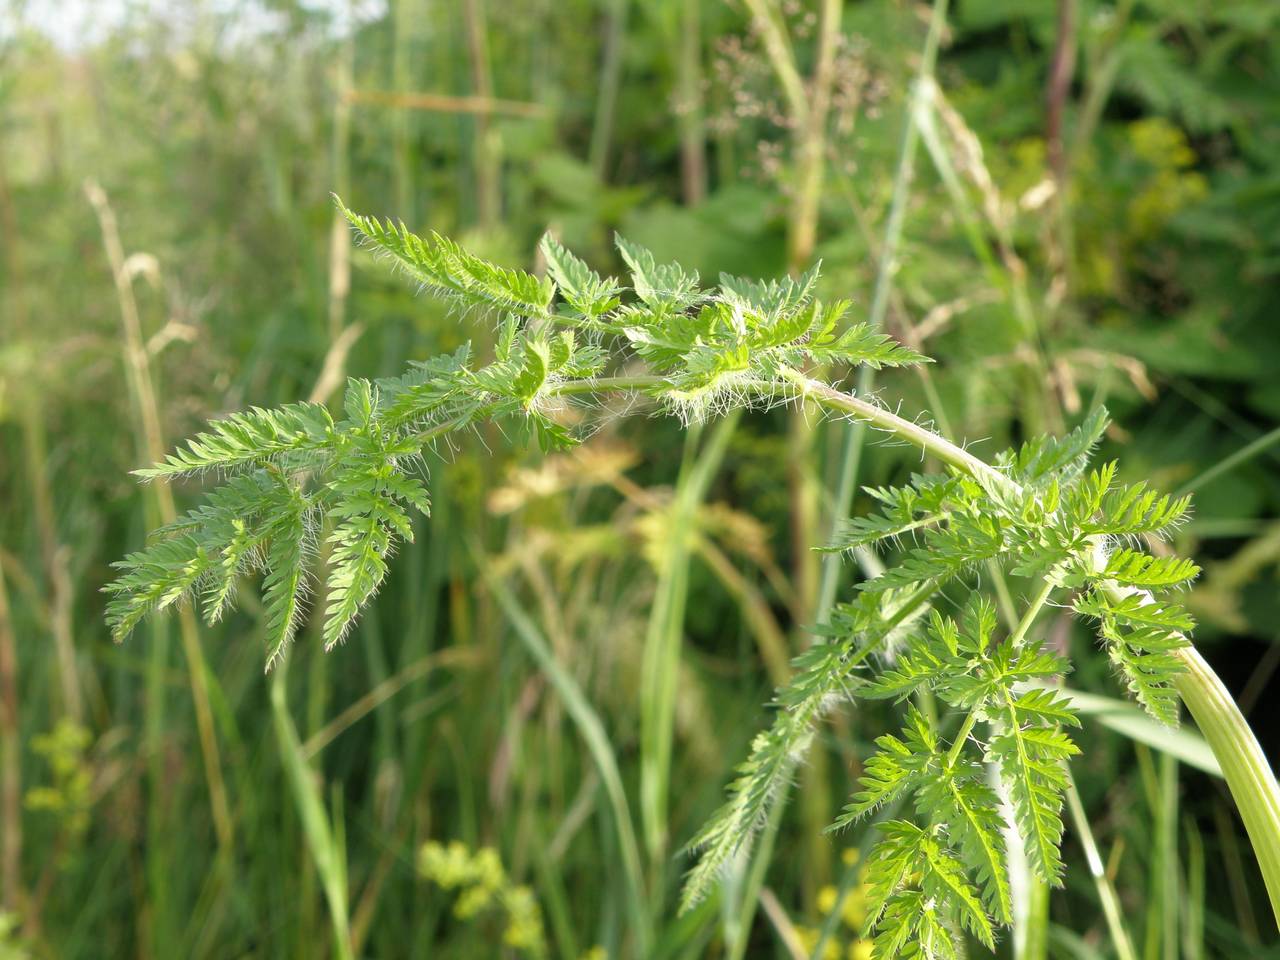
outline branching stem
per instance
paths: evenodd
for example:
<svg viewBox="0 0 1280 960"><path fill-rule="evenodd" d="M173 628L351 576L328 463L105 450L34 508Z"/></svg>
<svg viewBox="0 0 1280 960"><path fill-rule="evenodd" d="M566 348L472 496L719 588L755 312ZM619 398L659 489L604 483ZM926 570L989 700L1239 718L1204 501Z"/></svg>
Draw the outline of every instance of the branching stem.
<svg viewBox="0 0 1280 960"><path fill-rule="evenodd" d="M1189 643L1174 652L1183 668L1174 681L1177 691L1203 733L1220 764L1255 851L1275 915L1280 917L1280 785L1260 744L1228 690L1201 654ZM828 409L848 416L889 433L986 484L1017 493L1016 482L961 447L927 429L873 403L789 369L782 371L786 384L761 384L762 397L807 398ZM626 376L563 382L548 391L563 396L660 390L664 380L651 376ZM1046 582L1009 640L1020 644L1052 590L1052 584ZM968 719L947 760L952 764L972 726ZM1126 591L1113 584L1106 591L1118 600Z"/></svg>
<svg viewBox="0 0 1280 960"><path fill-rule="evenodd" d="M1055 586L1051 579L1046 578L1039 592L1032 601L1024 615L1007 641L1013 646L1019 646L1024 641L1029 630L1041 610L1049 598Z"/></svg>
<svg viewBox="0 0 1280 960"><path fill-rule="evenodd" d="M924 452L985 482L1007 487L1011 482L1007 477L964 449L925 427L905 419L878 405L809 377L795 370L787 369L781 371L786 383L761 384L760 389L761 396L788 399L807 398L832 411L843 414L894 435L918 447ZM549 386L546 393L557 396L588 395L613 392L641 392L662 389L667 382L659 376L619 376L566 381Z"/></svg>

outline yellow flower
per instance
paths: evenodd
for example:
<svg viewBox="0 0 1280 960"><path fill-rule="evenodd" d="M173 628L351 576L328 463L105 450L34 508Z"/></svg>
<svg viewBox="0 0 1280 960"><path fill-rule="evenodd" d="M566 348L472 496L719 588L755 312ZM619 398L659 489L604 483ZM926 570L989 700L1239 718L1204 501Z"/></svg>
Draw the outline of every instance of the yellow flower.
<svg viewBox="0 0 1280 960"><path fill-rule="evenodd" d="M828 914L835 908L838 897L838 889L830 884L820 889L817 898L817 907L819 912L824 915Z"/></svg>
<svg viewBox="0 0 1280 960"><path fill-rule="evenodd" d="M847 926L856 930L861 928L864 922L866 914L866 898L867 888L865 884L851 890L845 899L841 911L842 919Z"/></svg>

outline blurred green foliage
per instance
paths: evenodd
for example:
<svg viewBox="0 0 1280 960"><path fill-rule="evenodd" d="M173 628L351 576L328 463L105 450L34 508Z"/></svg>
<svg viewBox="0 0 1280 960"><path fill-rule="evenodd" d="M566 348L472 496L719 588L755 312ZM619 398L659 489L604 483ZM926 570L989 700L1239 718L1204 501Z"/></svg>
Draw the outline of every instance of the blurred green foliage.
<svg viewBox="0 0 1280 960"><path fill-rule="evenodd" d="M503 879L536 899L548 956L634 956L637 937L609 787L557 692L514 636L479 571L507 583L604 726L633 813L641 798L646 655L672 648L676 682L669 799L641 854L653 956L791 956L847 940L830 889L857 890L857 867L816 831L844 802L876 735L898 722L892 706L835 719L769 842L778 853L758 883L747 864L734 865L723 899L676 919L682 845L716 805L813 613L791 542L798 500L782 469L799 461L827 492L836 488L842 433L819 425L806 441L785 413L752 414L731 430L702 497L687 492L710 440L661 419L608 422L580 453L549 458L495 431L456 451L427 477L434 512L347 643L324 656L316 622L302 630L285 677L263 681L262 609L246 589L242 611L200 632L194 661L175 617L115 647L101 618L108 567L163 519L164 498L126 475L214 414L308 397L324 371L381 377L470 340L492 353L493 326L417 297L350 240L329 199L455 237L480 256L538 271L526 254L548 228L605 274L618 271L613 230L704 273L775 277L794 267L804 141L762 24L781 30L807 93L822 62L822 3L677 0L394 0L345 29L329 7L289 0L247 0L128 14L92 43L61 50L29 26L16 3L0 45L0 956L306 957L336 955L325 884L343 875L353 955L398 957L501 956L502 932L463 922L414 859L425 842L499 851ZM853 298L856 321L872 304L907 117L927 103L885 314L887 332L940 360L926 375L886 374L882 394L988 453L1045 430L1060 432L1104 399L1119 423L1108 438L1133 480L1194 488L1196 515L1174 544L1206 570L1188 597L1204 647L1274 752L1277 708L1280 445L1267 444L1201 483L1204 473L1275 428L1280 407L1280 7L1268 0L958 1L948 13L933 84L914 87L930 8L908 0L850 0L839 9L812 258L823 260L822 296ZM1269 957L1276 935L1248 849L1212 778L1103 728L1086 727L1074 775L1129 928L1144 957ZM1067 841L1067 887L1050 902L1049 956L1116 956L1081 849ZM1048 639L1073 651L1076 688L1119 695L1108 665L1064 615ZM900 447L868 446L859 482L902 483L920 460ZM124 247L116 265L83 184L102 184ZM135 296L143 351L125 355L122 308L113 268ZM663 544L674 521L697 531L673 578ZM272 721L271 684L297 727L293 748ZM151 376L155 405L138 392L139 362ZM1063 60L1075 60L1065 87L1050 82Z"/></svg>

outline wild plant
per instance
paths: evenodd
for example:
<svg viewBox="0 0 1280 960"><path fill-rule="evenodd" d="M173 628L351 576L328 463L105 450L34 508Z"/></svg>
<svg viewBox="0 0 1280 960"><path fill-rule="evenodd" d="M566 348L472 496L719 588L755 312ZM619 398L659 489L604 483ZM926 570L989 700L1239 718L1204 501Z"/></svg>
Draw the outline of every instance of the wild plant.
<svg viewBox="0 0 1280 960"><path fill-rule="evenodd" d="M497 914L501 918L503 943L518 954L538 960L547 955L541 911L529 887L513 884L509 879L496 850L488 847L473 851L457 841L446 846L430 842L421 847L418 856L418 871L425 878L447 891L458 891L453 911L460 921L472 920L485 912Z"/></svg>
<svg viewBox="0 0 1280 960"><path fill-rule="evenodd" d="M826 714L861 698L909 702L902 731L882 735L853 796L832 829L875 816L879 839L866 863L866 924L879 958L964 956L966 934L990 948L1013 916L1007 837L1015 836L1033 873L1049 884L1062 883L1063 800L1079 717L1056 683L1071 667L1036 626L1046 606L1067 606L1091 622L1120 682L1153 717L1172 725L1185 701L1216 753L1255 847L1274 907L1280 902L1280 791L1258 744L1219 681L1185 637L1194 625L1178 594L1199 572L1191 560L1147 549L1188 515L1189 500L1117 480L1117 464L1090 462L1108 419L1099 408L1064 438L1040 437L986 462L921 425L809 374L815 368L909 366L928 360L860 322L849 322L850 303L816 299L817 271L767 283L724 275L708 290L694 273L619 238L631 282L601 276L548 235L540 244L547 277L488 264L442 236L419 237L400 225L341 210L356 232L420 286L465 311L483 311L499 318L493 360L481 363L467 348L411 367L395 380L350 379L340 418L315 402L241 412L216 421L163 461L136 473L148 481L214 473L222 481L198 508L159 530L145 548L121 560L106 614L118 641L150 614L190 600L214 623L230 608L241 578L261 573L268 669L281 658L306 615L308 597L323 578L322 632L326 650L341 642L385 578L394 548L413 537L412 513L431 513L422 469L435 447L488 422L535 438L544 451L570 448L591 430L591 416L564 417L571 404L588 413L610 394L644 396L688 424L738 408L802 403L832 416L857 420L919 448L941 468L868 493L879 503L875 514L848 519L826 551L881 549L893 559L880 575L863 581L793 663L793 679L776 692L773 722L756 737L723 806L689 845L700 853L684 884L685 909L707 896L728 864L745 854ZM990 571L1026 582L1029 598L1009 630L1002 630L983 584Z"/></svg>

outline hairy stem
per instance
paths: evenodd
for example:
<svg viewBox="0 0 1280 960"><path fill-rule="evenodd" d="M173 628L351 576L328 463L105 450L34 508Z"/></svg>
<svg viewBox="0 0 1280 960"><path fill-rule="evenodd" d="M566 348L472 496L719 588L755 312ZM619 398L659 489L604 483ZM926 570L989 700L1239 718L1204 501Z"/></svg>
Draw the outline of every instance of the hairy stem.
<svg viewBox="0 0 1280 960"><path fill-rule="evenodd" d="M793 370L787 369L782 372L786 382L760 385L761 398L796 399L805 397L834 412L847 415L867 425L892 434L918 447L924 452L981 480L1007 489L1011 482L1006 476L967 451L925 427L903 418L882 407ZM660 389L668 383L663 377L643 375L565 381L548 388L547 393L557 396L591 395L615 392L642 392Z"/></svg>

